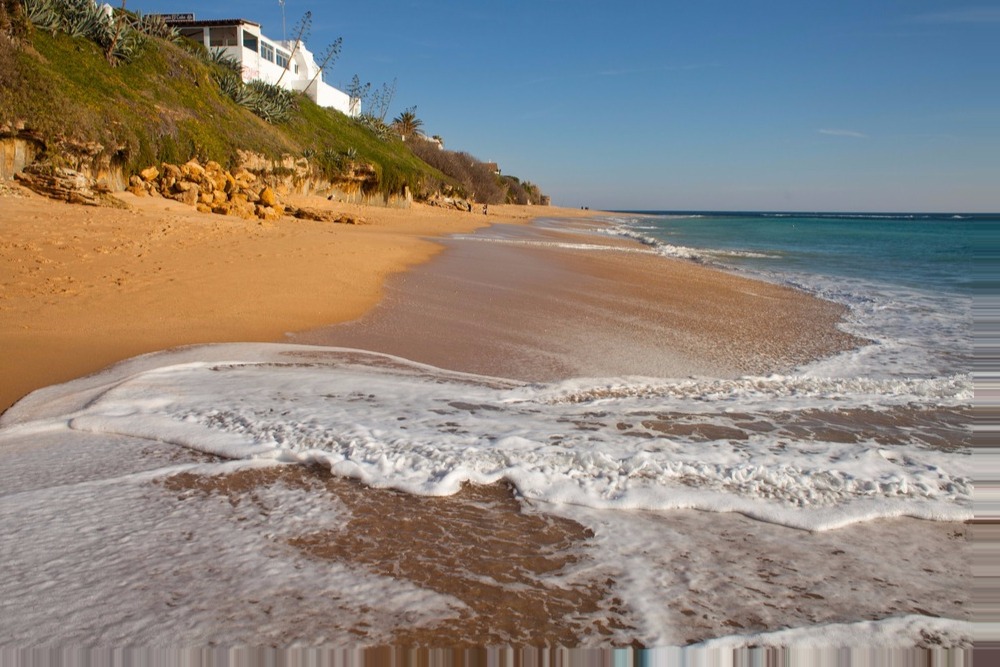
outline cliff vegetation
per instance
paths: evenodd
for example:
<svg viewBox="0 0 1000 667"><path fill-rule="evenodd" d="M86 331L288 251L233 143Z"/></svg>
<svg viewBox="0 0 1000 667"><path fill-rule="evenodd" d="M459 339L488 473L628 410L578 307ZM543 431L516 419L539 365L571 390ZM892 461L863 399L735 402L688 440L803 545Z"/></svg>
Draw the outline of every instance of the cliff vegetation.
<svg viewBox="0 0 1000 667"><path fill-rule="evenodd" d="M341 179L363 189L365 196L426 198L442 193L490 203L522 199L522 193L503 184L514 182L497 175L478 185L459 173L448 173L446 164L427 164L398 133L373 132L369 125L332 110L321 108L303 95L289 95L282 115L269 117L240 100L253 91L228 90L225 82L232 82L232 65L206 53L204 48L174 38L159 25L133 13L98 27L68 28L63 13L91 0L0 0L0 139L14 137L35 143L34 154L95 174L115 174L117 186L153 164L215 161L228 168L240 167L248 152L271 161L278 172L291 158L308 160L311 183L324 179L334 185ZM369 174L359 183L358 172Z"/></svg>

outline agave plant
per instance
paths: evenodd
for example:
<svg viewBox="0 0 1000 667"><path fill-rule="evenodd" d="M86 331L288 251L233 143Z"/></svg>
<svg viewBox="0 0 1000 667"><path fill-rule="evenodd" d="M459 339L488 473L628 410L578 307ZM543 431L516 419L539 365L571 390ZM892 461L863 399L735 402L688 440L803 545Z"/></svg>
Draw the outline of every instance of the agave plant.
<svg viewBox="0 0 1000 667"><path fill-rule="evenodd" d="M111 14L107 12L103 6L99 6L92 0L56 0L55 4L59 9L62 19L62 30L72 37L82 37L90 39L103 46L109 45L114 28Z"/></svg>
<svg viewBox="0 0 1000 667"><path fill-rule="evenodd" d="M240 76L230 71L226 70L215 75L215 79L222 93L241 106L250 106L253 102L253 92L248 89L242 80Z"/></svg>
<svg viewBox="0 0 1000 667"><path fill-rule="evenodd" d="M370 131L379 139L383 141L388 140L393 133L392 128L385 123L382 119L375 115L371 114L362 114L357 118L357 122Z"/></svg>
<svg viewBox="0 0 1000 667"><path fill-rule="evenodd" d="M253 80L244 87L252 93L252 103L246 106L254 113L266 121L273 124L286 121L290 116L294 106L295 98L291 92L281 87L258 80Z"/></svg>
<svg viewBox="0 0 1000 667"><path fill-rule="evenodd" d="M147 36L162 39L177 44L184 38L177 29L168 25L162 16L158 15L147 15L137 12L130 20L131 27L136 31Z"/></svg>
<svg viewBox="0 0 1000 667"><path fill-rule="evenodd" d="M294 95L289 91L278 86L257 80L244 84L239 75L229 70L224 70L216 74L215 79L220 88L221 92L238 104L246 108L269 123L280 123L285 121L289 118L295 102Z"/></svg>
<svg viewBox="0 0 1000 667"><path fill-rule="evenodd" d="M117 26L111 39L105 48L105 55L111 65L115 66L121 63L128 63L135 59L144 47L146 40L145 35L132 29L123 23Z"/></svg>
<svg viewBox="0 0 1000 667"><path fill-rule="evenodd" d="M217 65L228 71L240 76L242 75L242 65L237 59L230 55L222 49L214 49L208 53L208 61L210 64Z"/></svg>
<svg viewBox="0 0 1000 667"><path fill-rule="evenodd" d="M93 41L103 49L110 64L115 65L133 60L139 53L145 41L144 35L134 29L132 20L125 11L116 12L106 5L98 5L92 0L22 0L27 18L37 27L54 33L61 31L74 38L81 37Z"/></svg>
<svg viewBox="0 0 1000 667"><path fill-rule="evenodd" d="M62 18L54 0L22 0L27 19L37 28L55 33L62 28Z"/></svg>

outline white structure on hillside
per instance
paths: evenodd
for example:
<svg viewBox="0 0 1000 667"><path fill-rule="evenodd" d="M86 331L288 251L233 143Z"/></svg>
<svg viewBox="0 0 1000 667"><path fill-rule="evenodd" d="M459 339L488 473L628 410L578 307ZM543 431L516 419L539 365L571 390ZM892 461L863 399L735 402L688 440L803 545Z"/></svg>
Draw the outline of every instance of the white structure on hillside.
<svg viewBox="0 0 1000 667"><path fill-rule="evenodd" d="M360 115L360 101L325 83L312 53L300 42L297 49L294 41L276 41L262 35L260 25L244 19L231 19L196 21L193 14L162 15L167 24L175 28L184 36L205 46L210 51L221 51L241 64L243 81L261 80L294 91L303 91L320 106L332 108L352 117Z"/></svg>

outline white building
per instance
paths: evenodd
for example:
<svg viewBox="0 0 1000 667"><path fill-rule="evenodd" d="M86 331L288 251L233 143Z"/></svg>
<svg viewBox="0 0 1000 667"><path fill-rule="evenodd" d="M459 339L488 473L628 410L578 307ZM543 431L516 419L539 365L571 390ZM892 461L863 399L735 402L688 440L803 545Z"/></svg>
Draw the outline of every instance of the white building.
<svg viewBox="0 0 1000 667"><path fill-rule="evenodd" d="M326 84L312 53L301 43L295 49L295 42L273 40L262 35L260 25L244 19L232 19L196 21L193 14L162 15L167 24L175 28L185 37L203 44L210 51L221 51L241 64L243 81L261 80L294 91L305 91L306 95L321 106L335 109L355 118L360 113L360 100Z"/></svg>

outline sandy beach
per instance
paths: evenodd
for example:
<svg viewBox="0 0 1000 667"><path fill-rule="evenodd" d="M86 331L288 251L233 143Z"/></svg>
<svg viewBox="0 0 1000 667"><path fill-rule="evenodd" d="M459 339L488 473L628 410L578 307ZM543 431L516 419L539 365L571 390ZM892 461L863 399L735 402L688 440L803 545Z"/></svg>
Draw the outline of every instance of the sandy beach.
<svg viewBox="0 0 1000 667"><path fill-rule="evenodd" d="M437 256L447 235L468 233L493 223L524 224L539 216L585 220L597 213L575 209L493 206L487 216L419 205L407 210L331 203L321 198L301 198L300 203L353 214L367 224L343 225L291 219L262 223L200 213L176 201L121 194L128 210L75 206L53 201L9 185L4 190L0 317L0 411L33 390L84 375L132 356L192 343L282 341L288 333L312 331L291 340L384 350L408 358L489 374L522 377L526 368L537 369L528 379L607 374L684 375L700 371L730 374L776 370L850 346L855 342L834 328L843 310L789 290L650 255L609 253L603 256L532 248L525 254L501 245L475 247L451 254L447 265L397 281L438 300L433 316L426 298L417 303L404 294L393 298L411 311L403 320L329 335L314 332L317 328L360 319L380 301L388 279ZM589 353L582 346L557 360L544 348L566 344L568 334L597 342L601 337L580 327L584 321L620 342ZM607 350L619 350L613 362L596 367L569 361L589 357L607 358ZM551 244L577 237L564 230L533 233ZM668 347L677 363L663 367L635 360L663 358ZM589 238L588 242L635 249L639 244ZM523 354L538 349L550 359L540 365ZM511 337L521 337L521 354L509 354ZM660 349L657 355L642 355L636 346ZM412 317L435 317L436 323L405 321ZM443 327L451 331L444 346ZM467 335L454 335L461 325Z"/></svg>
<svg viewBox="0 0 1000 667"><path fill-rule="evenodd" d="M362 217L367 224L352 226L287 219L273 225L202 213L171 200L120 195L129 210L76 206L49 200L11 184L0 191L0 216L2 223L0 287L0 412L34 389L90 373L131 356L187 344L234 341L276 341L288 333L358 318L379 301L386 278L427 260L442 250L431 238L470 231L491 222L528 222L535 214L530 207L494 206L487 216L415 205L407 210L335 204L320 198L302 198L302 205L316 205ZM582 215L578 210L545 211L566 216Z"/></svg>
<svg viewBox="0 0 1000 667"><path fill-rule="evenodd" d="M0 451L5 487L0 495L0 552L16 571L4 589L13 644L185 644L495 646L689 645L724 636L835 624L840 637L880 637L882 619L911 645L964 646L970 592L967 529L962 523L889 508L880 519L840 522L836 486L823 477L798 498L795 486L817 460L868 457L864 443L878 441L890 463L918 425L934 463L961 446L962 406L925 413L905 405L880 411L841 401L801 411L728 411L724 394L744 376L780 373L864 342L838 329L845 308L795 290L656 255L635 241L595 234L591 210L497 206L486 216L418 206L405 211L338 205L368 224L353 226L285 219L265 225L198 213L178 203L124 196L128 210L70 207L7 187L1 190L0 407L6 408L30 391L93 373L135 355L202 343L282 342L294 345L186 348L125 362L101 374L37 393L7 413ZM656 482L633 506L614 503L655 476L672 456L710 462L664 478L669 487L706 492L705 500L656 509ZM561 465L609 499L605 506L559 501ZM304 452L229 456L238 433L258 442L309 441ZM690 378L690 388L606 384L590 387L580 377ZM355 464L325 453L360 447L367 433L400 449L361 455ZM773 433L774 445L743 471L738 456L762 433ZM511 449L494 454L483 443L502 431ZM809 530L807 510L835 529ZM701 414L703 386L720 405ZM326 350L319 345L364 349L396 356ZM180 406L167 415L161 405L173 391ZM759 482L752 476L787 470L793 474ZM753 506L777 507L775 515L754 515ZM450 487L451 469L467 475ZM405 484L426 472L431 482ZM301 203L336 208L322 199Z"/></svg>

